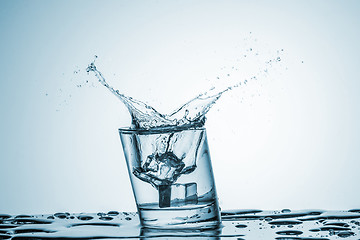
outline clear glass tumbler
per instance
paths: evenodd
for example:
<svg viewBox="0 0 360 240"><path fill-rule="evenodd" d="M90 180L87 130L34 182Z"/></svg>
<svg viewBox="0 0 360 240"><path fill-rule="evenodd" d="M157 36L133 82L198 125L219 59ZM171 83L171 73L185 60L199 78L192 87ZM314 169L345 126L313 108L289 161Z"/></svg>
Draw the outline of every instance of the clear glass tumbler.
<svg viewBox="0 0 360 240"><path fill-rule="evenodd" d="M124 152L141 223L143 227L166 229L182 229L193 228L202 229L217 228L221 222L220 214L211 163L205 128L192 128L168 127L147 130L141 129L119 129L120 136Z"/></svg>

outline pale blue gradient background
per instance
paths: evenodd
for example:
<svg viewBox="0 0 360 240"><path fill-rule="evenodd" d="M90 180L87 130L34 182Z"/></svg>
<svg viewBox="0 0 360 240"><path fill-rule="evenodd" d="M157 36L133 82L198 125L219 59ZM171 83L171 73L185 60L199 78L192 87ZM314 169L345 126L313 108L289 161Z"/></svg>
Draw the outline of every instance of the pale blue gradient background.
<svg viewBox="0 0 360 240"><path fill-rule="evenodd" d="M113 210L136 211L117 129L130 123L129 117L123 105L103 88L97 85L75 86L87 80L94 81L93 76L87 76L84 70L95 54L99 56L98 66L110 82L126 94L148 102L163 111L168 111L208 88L210 80L216 79L223 66L231 66L250 31L262 44L262 49L284 49L286 53L282 64L288 68L260 86L238 89L222 99L208 115L207 129L218 193L222 208L299 209L307 208L340 209L359 208L360 137L360 73L360 1L354 1L144 1L4 1L0 1L0 62L1 66L0 95L1 110L0 135L0 213L16 213L91 212Z"/></svg>

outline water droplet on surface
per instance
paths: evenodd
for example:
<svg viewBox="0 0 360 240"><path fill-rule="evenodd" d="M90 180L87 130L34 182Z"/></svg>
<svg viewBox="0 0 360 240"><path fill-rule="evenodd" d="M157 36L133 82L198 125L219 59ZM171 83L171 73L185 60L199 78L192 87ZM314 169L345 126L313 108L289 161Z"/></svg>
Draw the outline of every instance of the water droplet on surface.
<svg viewBox="0 0 360 240"><path fill-rule="evenodd" d="M302 231L294 230L283 230L285 231L280 231L276 232L276 234L283 235L300 235L304 233Z"/></svg>
<svg viewBox="0 0 360 240"><path fill-rule="evenodd" d="M327 222L323 224L326 226L330 225L334 226L347 227L350 227L348 226L350 225L345 222Z"/></svg>
<svg viewBox="0 0 360 240"><path fill-rule="evenodd" d="M110 216L115 216L119 215L119 212L115 211L109 211L108 214Z"/></svg>
<svg viewBox="0 0 360 240"><path fill-rule="evenodd" d="M6 219L11 218L11 215L4 214L0 214L0 219Z"/></svg>
<svg viewBox="0 0 360 240"><path fill-rule="evenodd" d="M15 234L28 233L50 233L55 231L53 231L44 229L36 228L27 228L23 229L15 229L14 232Z"/></svg>
<svg viewBox="0 0 360 240"><path fill-rule="evenodd" d="M329 226L320 227L320 230L323 231L344 231L351 230L350 228L338 226L333 226L327 225Z"/></svg>
<svg viewBox="0 0 360 240"><path fill-rule="evenodd" d="M5 234L0 233L0 239L10 239L12 236Z"/></svg>
<svg viewBox="0 0 360 240"><path fill-rule="evenodd" d="M113 218L108 216L103 216L98 219L102 220L107 221L113 220Z"/></svg>
<svg viewBox="0 0 360 240"><path fill-rule="evenodd" d="M360 213L360 209L352 209L350 210L349 211L349 212Z"/></svg>
<svg viewBox="0 0 360 240"><path fill-rule="evenodd" d="M338 236L342 238L345 238L355 235L355 233L350 231L341 231L337 233L337 237Z"/></svg>
<svg viewBox="0 0 360 240"><path fill-rule="evenodd" d="M27 215L19 215L15 216L15 218L30 218L33 216Z"/></svg>
<svg viewBox="0 0 360 240"><path fill-rule="evenodd" d="M13 219L11 222L11 223L16 224L21 224L19 225L26 224L49 224L53 223L53 221L49 219L50 220L44 219L28 218L19 218L17 219Z"/></svg>
<svg viewBox="0 0 360 240"><path fill-rule="evenodd" d="M244 224L239 224L234 227L239 228L245 228L248 226Z"/></svg>
<svg viewBox="0 0 360 240"><path fill-rule="evenodd" d="M85 215L81 215L77 217L79 220L88 221L88 220L92 220L94 218L91 216Z"/></svg>
<svg viewBox="0 0 360 240"><path fill-rule="evenodd" d="M244 210L225 210L221 212L221 216L240 215L251 214L253 214L260 213L264 211L256 209L246 209Z"/></svg>
<svg viewBox="0 0 360 240"><path fill-rule="evenodd" d="M302 224L302 222L297 220L276 220L269 222L269 224L276 225L295 225Z"/></svg>
<svg viewBox="0 0 360 240"><path fill-rule="evenodd" d="M63 219L67 218L67 216L71 215L68 213L55 213L54 216L58 218Z"/></svg>

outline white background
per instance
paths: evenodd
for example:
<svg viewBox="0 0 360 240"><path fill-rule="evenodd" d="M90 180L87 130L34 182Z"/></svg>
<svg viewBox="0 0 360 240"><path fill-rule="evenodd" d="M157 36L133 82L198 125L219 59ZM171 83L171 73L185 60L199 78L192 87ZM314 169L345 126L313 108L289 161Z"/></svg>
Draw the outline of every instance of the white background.
<svg viewBox="0 0 360 240"><path fill-rule="evenodd" d="M360 3L356 1L203 1L125 1L2 1L0 9L0 62L1 66L0 93L1 116L0 133L0 212L13 214L18 213L91 212L112 210L136 211L117 128L130 125L130 118L125 107L90 75L85 72L86 67L98 54L97 65L109 82L123 93L146 102L162 112L168 112L216 84L243 81L242 77L260 72L267 67L263 60L281 55L281 61L270 67L267 75L234 90L220 99L209 113L206 125L219 199L222 209L258 208L262 209L303 208L342 209L359 208L360 133L359 82ZM250 47L259 52L259 57L244 57ZM229 71L233 67L239 67L239 71Z"/></svg>

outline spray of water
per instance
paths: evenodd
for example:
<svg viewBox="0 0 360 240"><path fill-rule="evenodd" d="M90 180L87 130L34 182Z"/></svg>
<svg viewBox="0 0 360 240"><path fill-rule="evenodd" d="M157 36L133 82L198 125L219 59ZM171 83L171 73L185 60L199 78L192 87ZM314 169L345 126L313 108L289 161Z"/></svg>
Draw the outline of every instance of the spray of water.
<svg viewBox="0 0 360 240"><path fill-rule="evenodd" d="M203 126L206 118L205 115L222 95L235 87L239 87L241 83L236 84L217 92L213 88L208 91L197 96L184 104L170 114L162 114L160 113L152 107L143 102L127 96L121 93L108 84L102 74L97 68L94 60L87 68L87 72L94 72L99 82L123 102L127 108L132 118L132 127L137 128L146 129L162 127L173 127L196 126Z"/></svg>
<svg viewBox="0 0 360 240"><path fill-rule="evenodd" d="M96 55L94 61L89 64L86 70L94 73L100 83L104 86L124 103L130 113L132 121L132 128L139 129L149 129L163 127L187 127L189 126L198 127L204 126L206 118L205 116L212 107L223 94L235 88L239 87L243 84L247 84L248 80L244 79L224 88L220 90L214 87L190 100L174 111L169 114L163 114L158 112L157 110L143 102L125 95L108 84L102 73L97 68L95 64ZM257 79L257 76L263 73L267 73L269 67L272 67L273 64L280 61L280 57L276 55L276 57L265 62L265 68L261 69L250 78L248 79ZM250 53L252 50L250 47Z"/></svg>

